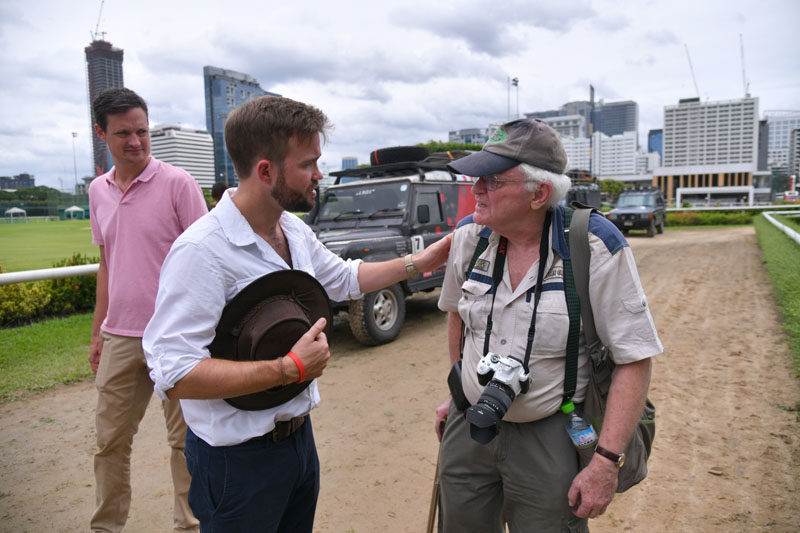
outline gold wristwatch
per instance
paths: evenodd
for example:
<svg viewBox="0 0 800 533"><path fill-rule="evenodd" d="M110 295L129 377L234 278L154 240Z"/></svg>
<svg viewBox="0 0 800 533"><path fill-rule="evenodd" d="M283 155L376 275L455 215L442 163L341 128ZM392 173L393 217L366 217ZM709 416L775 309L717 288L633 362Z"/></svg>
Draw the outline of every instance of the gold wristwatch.
<svg viewBox="0 0 800 533"><path fill-rule="evenodd" d="M412 261L412 254L406 254L403 259L406 271L410 279L415 280L419 278L419 273L414 265Z"/></svg>

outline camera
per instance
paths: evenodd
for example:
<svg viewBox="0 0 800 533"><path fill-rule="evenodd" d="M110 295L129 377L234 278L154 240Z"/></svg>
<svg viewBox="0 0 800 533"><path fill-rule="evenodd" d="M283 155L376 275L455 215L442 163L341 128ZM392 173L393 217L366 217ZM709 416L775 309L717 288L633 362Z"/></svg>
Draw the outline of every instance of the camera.
<svg viewBox="0 0 800 533"><path fill-rule="evenodd" d="M479 362L477 366L478 382L486 387L477 403L469 408L466 413L466 418L470 425L470 434L473 439L482 444L488 444L498 433L501 426L500 422L507 412L517 394L527 393L530 387L530 374L526 372L520 360L510 356L501 356L488 352Z"/></svg>

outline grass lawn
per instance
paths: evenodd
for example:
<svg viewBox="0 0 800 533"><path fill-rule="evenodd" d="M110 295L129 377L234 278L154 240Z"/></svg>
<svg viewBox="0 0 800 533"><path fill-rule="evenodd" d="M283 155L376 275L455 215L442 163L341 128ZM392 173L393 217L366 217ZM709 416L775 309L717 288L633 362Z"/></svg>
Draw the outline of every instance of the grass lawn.
<svg viewBox="0 0 800 533"><path fill-rule="evenodd" d="M0 402L23 397L29 392L50 388L56 385L84 379L93 374L87 360L91 333L92 313L84 313L62 318L50 319L27 326L5 329L0 329Z"/></svg>
<svg viewBox="0 0 800 533"><path fill-rule="evenodd" d="M787 336L797 375L800 379L800 245L770 223L762 215L753 219L758 239L764 258L764 262L773 287L774 294L782 315L782 324Z"/></svg>
<svg viewBox="0 0 800 533"><path fill-rule="evenodd" d="M91 243L90 220L45 221L36 219L25 223L0 223L0 266L6 272L10 272L48 268L52 267L54 262L71 257L75 252L92 257L99 256L99 247Z"/></svg>

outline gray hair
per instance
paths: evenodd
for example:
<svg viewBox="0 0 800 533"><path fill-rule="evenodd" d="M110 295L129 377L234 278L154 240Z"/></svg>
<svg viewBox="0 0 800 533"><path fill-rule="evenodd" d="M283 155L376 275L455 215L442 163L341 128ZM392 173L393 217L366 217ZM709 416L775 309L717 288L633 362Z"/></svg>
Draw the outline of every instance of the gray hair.
<svg viewBox="0 0 800 533"><path fill-rule="evenodd" d="M565 196L571 185L571 179L567 176L563 174L558 174L542 169L533 166L526 163L521 163L517 166L527 181L523 183L525 187L530 193L535 191L539 183L548 182L552 184L552 193L546 208L555 208L564 196Z"/></svg>

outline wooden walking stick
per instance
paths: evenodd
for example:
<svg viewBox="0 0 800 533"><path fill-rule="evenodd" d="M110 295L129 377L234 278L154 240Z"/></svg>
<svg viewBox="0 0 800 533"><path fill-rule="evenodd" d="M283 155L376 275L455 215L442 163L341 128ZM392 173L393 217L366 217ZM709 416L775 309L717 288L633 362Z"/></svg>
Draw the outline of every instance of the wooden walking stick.
<svg viewBox="0 0 800 533"><path fill-rule="evenodd" d="M439 498L439 466L438 453L437 456L437 461L430 505L427 528L427 533L433 533Z"/></svg>

